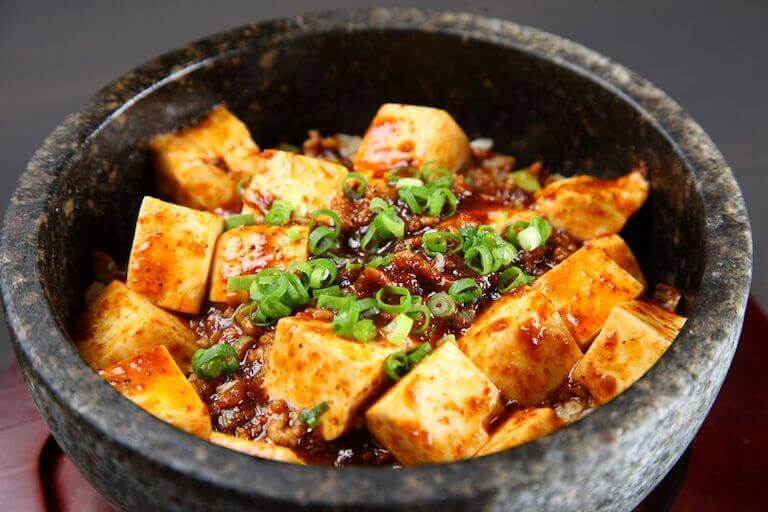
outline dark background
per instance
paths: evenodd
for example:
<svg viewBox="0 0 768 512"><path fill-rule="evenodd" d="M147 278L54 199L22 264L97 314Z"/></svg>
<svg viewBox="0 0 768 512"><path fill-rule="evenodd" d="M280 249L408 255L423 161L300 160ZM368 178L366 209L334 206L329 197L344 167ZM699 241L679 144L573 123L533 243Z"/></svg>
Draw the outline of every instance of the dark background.
<svg viewBox="0 0 768 512"><path fill-rule="evenodd" d="M768 251L768 201L763 197L768 187L761 171L768 166L768 132L762 127L768 117L768 68L766 56L768 49L768 1L651 0L647 1L615 0L426 1L392 2L283 0L279 2L178 0L86 1L26 1L0 0L0 205L4 211L18 177L35 148L66 115L78 109L98 88L145 60L194 39L246 23L312 10L364 6L406 6L471 12L513 20L573 39L633 69L671 95L701 124L718 145L735 172L747 199L755 232L756 262ZM768 303L768 270L756 264L753 292L763 304ZM0 371L11 357L4 328L0 332Z"/></svg>

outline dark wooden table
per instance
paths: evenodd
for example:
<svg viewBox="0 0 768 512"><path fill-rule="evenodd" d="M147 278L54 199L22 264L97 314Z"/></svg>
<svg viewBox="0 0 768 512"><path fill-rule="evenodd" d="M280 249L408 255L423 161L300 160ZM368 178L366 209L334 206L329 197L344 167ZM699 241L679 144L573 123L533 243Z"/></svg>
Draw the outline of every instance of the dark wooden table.
<svg viewBox="0 0 768 512"><path fill-rule="evenodd" d="M768 331L768 320L755 302L750 301L741 342L729 374L714 407L688 451L667 477L635 512L669 511L674 512L754 512L768 510L764 481L768 471L768 408L765 401L768 378L765 368L768 352L765 336ZM0 510L22 512L54 511L65 512L101 512L110 510L109 506L89 485L51 437L30 399L15 363L0 379L0 454Z"/></svg>

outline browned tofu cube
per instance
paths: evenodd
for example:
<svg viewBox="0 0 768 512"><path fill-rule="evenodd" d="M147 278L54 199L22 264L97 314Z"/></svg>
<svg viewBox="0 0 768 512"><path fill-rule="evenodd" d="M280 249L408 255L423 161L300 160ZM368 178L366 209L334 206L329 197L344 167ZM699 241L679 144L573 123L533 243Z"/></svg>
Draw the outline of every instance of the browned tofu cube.
<svg viewBox="0 0 768 512"><path fill-rule="evenodd" d="M677 336L684 324L686 319L651 303L640 301L630 301L614 307L602 330L582 359L574 368L573 379L588 389L594 399L599 403L605 403L624 391L646 373L665 352Z"/></svg>
<svg viewBox="0 0 768 512"><path fill-rule="evenodd" d="M463 227L469 226L476 227L484 225L490 225L497 233L502 234L508 226L517 221L528 222L539 213L531 210L522 210L501 206L493 206L480 208L463 210L459 212L455 215L439 223L435 229L457 232Z"/></svg>
<svg viewBox="0 0 768 512"><path fill-rule="evenodd" d="M290 152L269 150L262 153L257 160L257 164L249 186L244 195L243 213L253 213L259 215L267 212L275 199L289 201L294 208L293 213L295 217L305 217L318 209L328 208L336 195L342 193L342 182L348 173L345 167L335 163Z"/></svg>
<svg viewBox="0 0 768 512"><path fill-rule="evenodd" d="M405 466L427 463L451 462L473 456L489 440L487 429L491 420L500 413L501 403L499 390L461 351L454 343L445 343L428 356L407 375L399 381L366 412L366 419L369 430L382 445L391 451L398 461Z"/></svg>
<svg viewBox="0 0 768 512"><path fill-rule="evenodd" d="M154 137L150 142L157 186L160 194L176 203L193 208L213 211L220 208L232 211L241 203L236 190L239 181L250 176L253 171L255 156L259 154L259 149L252 139L245 125L223 106L218 106L206 117L197 124L174 133L164 134Z"/></svg>
<svg viewBox="0 0 768 512"><path fill-rule="evenodd" d="M581 348L585 349L597 334L614 306L618 304L635 298L643 292L643 285L601 250L594 247L586 246L581 248L551 270L536 280L533 286L549 299L561 315L572 334Z"/></svg>
<svg viewBox="0 0 768 512"><path fill-rule="evenodd" d="M587 241L584 245L600 248L612 259L620 266L646 287L646 281L637 260L632 251L621 236L614 234L609 235L603 235Z"/></svg>
<svg viewBox="0 0 768 512"><path fill-rule="evenodd" d="M290 448L278 445L265 440L251 440L240 438L217 432L212 432L210 436L210 442L223 447L257 457L277 461L303 465L304 461Z"/></svg>
<svg viewBox="0 0 768 512"><path fill-rule="evenodd" d="M130 357L158 345L165 345L181 368L188 369L192 356L197 349L196 341L197 337L188 325L172 314L154 305L140 295L128 289L122 282L113 281L87 307L79 323L77 345L84 360L95 369L101 369L113 363Z"/></svg>
<svg viewBox="0 0 768 512"><path fill-rule="evenodd" d="M191 434L207 439L211 432L211 423L208 409L177 365L165 346L160 345L127 359L114 363L100 372L103 378L118 391L147 412L168 423Z"/></svg>
<svg viewBox="0 0 768 512"><path fill-rule="evenodd" d="M538 193L534 208L543 213L555 227L562 228L579 239L586 240L605 234L618 233L624 226L629 217L637 211L645 201L649 192L649 184L641 171L635 171L615 180L604 180L590 176L578 176L557 181L547 186Z"/></svg>
<svg viewBox="0 0 768 512"><path fill-rule="evenodd" d="M222 230L223 220L217 215L168 203L146 196L142 203L138 218L128 267L127 284L130 289L144 296L154 303L167 309L185 313L198 313L205 295L207 282L216 241Z"/></svg>
<svg viewBox="0 0 768 512"><path fill-rule="evenodd" d="M382 177L386 172L395 167L402 166L421 167L425 162L438 161L455 171L462 167L470 156L469 142L464 132L446 111L428 107L398 104L384 104L380 108L367 130L354 159L354 170L370 178Z"/></svg>
<svg viewBox="0 0 768 512"><path fill-rule="evenodd" d="M561 427L563 423L552 408L532 408L516 411L495 430L487 444L478 452L478 456L487 455L513 448L547 435Z"/></svg>
<svg viewBox="0 0 768 512"><path fill-rule="evenodd" d="M459 346L465 353L501 391L505 398L525 406L534 405L545 399L549 393L557 389L567 377L574 364L581 358L582 353L554 306L536 289L524 286L498 299L478 317L464 335L459 340Z"/></svg>
<svg viewBox="0 0 768 512"><path fill-rule="evenodd" d="M308 226L281 226L251 225L228 230L219 237L213 260L209 301L216 302L241 303L248 299L248 291L227 291L227 282L230 277L255 273L266 267L284 269L292 262L308 260Z"/></svg>
<svg viewBox="0 0 768 512"><path fill-rule="evenodd" d="M331 328L330 323L307 318L287 317L278 322L274 340L267 356L263 385L271 400L282 399L299 408L312 408L324 402L328 404L328 410L319 416L319 432L324 440L334 439L351 429L363 406L379 392L388 380L383 368L384 361L389 354L398 351L399 347L381 342L360 343L343 338L335 334Z"/></svg>

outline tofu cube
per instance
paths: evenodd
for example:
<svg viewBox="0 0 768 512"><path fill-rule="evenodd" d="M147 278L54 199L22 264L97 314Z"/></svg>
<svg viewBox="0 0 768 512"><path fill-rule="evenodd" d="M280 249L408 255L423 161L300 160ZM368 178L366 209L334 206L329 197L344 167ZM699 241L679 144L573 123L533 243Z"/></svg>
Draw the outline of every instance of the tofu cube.
<svg viewBox="0 0 768 512"><path fill-rule="evenodd" d="M584 246L535 281L533 285L551 302L560 313L568 328L581 348L585 349L597 334L614 306L618 304L635 298L642 293L644 286L601 250L594 247Z"/></svg>
<svg viewBox="0 0 768 512"><path fill-rule="evenodd" d="M224 106L216 106L208 116L195 125L176 132L158 135L149 142L155 173L156 185L161 195L179 204L193 208L213 211L219 209L236 210L241 203L236 191L238 182L252 174L256 155L260 151L252 139L246 126Z"/></svg>
<svg viewBox="0 0 768 512"><path fill-rule="evenodd" d="M457 232L463 227L469 226L476 227L487 225L491 226L497 233L502 234L508 226L515 222L519 221L528 222L539 214L531 210L520 210L502 206L490 206L481 208L470 208L459 212L455 215L439 223L435 228L439 230L447 230L453 232Z"/></svg>
<svg viewBox="0 0 768 512"><path fill-rule="evenodd" d="M92 367L97 370L156 346L164 345L182 369L188 370L193 353L198 349L196 343L197 336L187 324L172 314L154 305L142 296L128 289L124 283L114 280L87 307L79 322L77 340L77 345L84 360Z"/></svg>
<svg viewBox="0 0 768 512"><path fill-rule="evenodd" d="M542 213L556 227L564 229L574 236L583 240L591 239L600 235L616 233L621 231L629 217L637 211L645 201L649 192L649 184L643 173L637 170L615 180L604 180L590 176L578 176L557 181L547 186L538 193L534 208Z"/></svg>
<svg viewBox="0 0 768 512"><path fill-rule="evenodd" d="M289 264L296 261L305 261L308 257L308 226L281 226L251 225L228 230L219 237L213 260L209 301L216 302L239 303L248 300L248 291L227 292L227 284L229 277L255 273L264 268L273 268L286 269Z"/></svg>
<svg viewBox="0 0 768 512"><path fill-rule="evenodd" d="M529 408L514 412L495 431L486 445L478 452L478 456L487 455L513 448L547 435L561 427L563 423L552 408L545 407L543 408Z"/></svg>
<svg viewBox="0 0 768 512"><path fill-rule="evenodd" d="M538 290L524 286L498 299L478 317L458 342L461 349L501 391L505 398L524 406L530 406L539 403L560 386L582 354L556 309Z"/></svg>
<svg viewBox="0 0 768 512"><path fill-rule="evenodd" d="M607 402L625 390L645 374L666 351L675 339L685 323L686 319L649 302L639 301L632 301L624 303L613 308L602 330L582 359L575 367L572 376L575 381L587 388L596 402L602 404Z"/></svg>
<svg viewBox="0 0 768 512"><path fill-rule="evenodd" d="M240 438L217 432L212 432L210 436L209 441L215 444L226 448L244 453L248 455L276 461L285 462L302 465L306 464L292 449L263 440L251 440Z"/></svg>
<svg viewBox="0 0 768 512"><path fill-rule="evenodd" d="M207 439L211 432L211 423L208 409L169 353L165 346L160 345L127 359L119 361L101 371L100 375L118 391L147 412L166 422L191 434Z"/></svg>
<svg viewBox="0 0 768 512"><path fill-rule="evenodd" d="M319 416L319 433L325 441L336 439L352 428L362 409L382 388L388 380L383 368L384 361L389 354L398 351L399 347L381 342L360 343L342 338L334 333L329 323L307 318L288 317L279 320L272 345L268 352L263 384L271 400L282 399L299 408L312 408L323 402L328 403L328 410Z"/></svg>
<svg viewBox="0 0 768 512"><path fill-rule="evenodd" d="M269 209L273 201L278 199L290 202L294 209L294 216L304 217L318 209L328 208L336 195L342 193L342 182L348 173L345 167L335 163L290 152L269 150L262 153L257 160L255 170L249 186L244 195L243 213L265 214Z"/></svg>
<svg viewBox="0 0 768 512"><path fill-rule="evenodd" d="M466 134L450 115L445 110L421 106L397 104L384 104L380 108L368 128L354 159L354 170L370 178L378 178L394 167L403 166L421 167L425 163L431 161L439 161L455 172L468 161L471 152Z"/></svg>
<svg viewBox="0 0 768 512"><path fill-rule="evenodd" d="M399 381L366 412L366 419L369 430L378 441L391 452L402 465L409 466L426 463L438 463L455 461L471 457L490 439L487 431L490 421L500 413L502 407L499 390L461 351L454 343L445 343L428 356L407 375Z"/></svg>
<svg viewBox="0 0 768 512"><path fill-rule="evenodd" d="M609 234L600 236L585 242L585 245L600 248L612 259L620 266L646 287L647 282L642 272L639 264L634 254L622 237L616 234Z"/></svg>
<svg viewBox="0 0 768 512"><path fill-rule="evenodd" d="M144 197L138 218L128 267L127 284L130 289L146 297L154 303L167 309L185 313L198 313L205 295L207 282L216 241L222 230L223 222L220 216L164 202L151 197Z"/></svg>

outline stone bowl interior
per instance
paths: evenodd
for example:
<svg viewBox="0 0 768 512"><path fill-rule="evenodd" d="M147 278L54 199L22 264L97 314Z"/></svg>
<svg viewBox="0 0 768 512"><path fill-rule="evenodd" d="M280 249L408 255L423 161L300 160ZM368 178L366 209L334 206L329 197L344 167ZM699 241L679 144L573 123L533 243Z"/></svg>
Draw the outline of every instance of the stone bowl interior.
<svg viewBox="0 0 768 512"><path fill-rule="evenodd" d="M238 510L254 505L365 506L456 505L467 499L480 500L492 508L540 506L554 510L573 508L623 510L639 502L681 454L712 403L730 361L740 326L749 279L750 248L748 226L740 194L725 163L700 129L665 95L624 69L572 43L513 24L469 16L374 10L316 15L250 26L212 37L155 60L107 87L82 111L55 132L30 165L7 217L3 243L3 296L20 361L35 398L60 443L97 487L117 505L128 508L140 504L159 509L202 509L216 504ZM300 143L310 127L326 133L362 133L381 102L400 102L445 107L471 136L491 137L499 150L518 156L523 164L542 158L550 171L616 177L643 161L650 171L651 198L625 231L651 283L670 283L683 291L683 312L692 317L679 340L651 373L619 399L559 433L512 452L456 464L401 470L302 468L253 459L207 444L159 423L114 393L79 358L68 335L83 305L83 293L91 281L90 250L96 247L124 260L127 256L141 197L154 193L146 141L155 134L183 126L223 101L247 124L261 148L285 141Z"/></svg>

